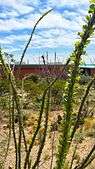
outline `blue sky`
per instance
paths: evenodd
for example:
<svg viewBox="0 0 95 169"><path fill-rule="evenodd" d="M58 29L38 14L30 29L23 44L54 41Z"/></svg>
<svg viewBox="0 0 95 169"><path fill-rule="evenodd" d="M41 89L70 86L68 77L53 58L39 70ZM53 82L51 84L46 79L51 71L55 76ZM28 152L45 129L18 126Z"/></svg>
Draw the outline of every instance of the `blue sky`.
<svg viewBox="0 0 95 169"><path fill-rule="evenodd" d="M32 29L34 25L37 20L43 13L52 8L54 8L54 10L43 19L38 26L33 37L33 39L25 56L24 60L26 63L28 59L30 63L37 63L41 62L40 56L45 55L46 57L46 53L48 50L49 57L49 61L53 62L54 58L54 52L58 53L57 54L57 61L62 61L63 63L70 54L73 49L74 43L77 38L77 31L81 31L82 25L84 22L85 16L87 12L89 5L89 1L87 0L0 0L0 44L3 49L7 52L13 54L16 60L19 61L21 54L28 39ZM87 56L84 56L84 60L89 63L89 62L93 62L95 61L95 57L94 53L95 51L94 47L95 43L94 37L91 43L87 49Z"/></svg>

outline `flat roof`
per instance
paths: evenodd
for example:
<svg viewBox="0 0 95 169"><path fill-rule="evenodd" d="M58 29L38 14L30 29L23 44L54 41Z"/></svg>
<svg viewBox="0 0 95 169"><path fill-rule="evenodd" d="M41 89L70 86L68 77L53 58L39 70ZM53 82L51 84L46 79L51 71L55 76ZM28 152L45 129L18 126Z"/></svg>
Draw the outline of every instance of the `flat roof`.
<svg viewBox="0 0 95 169"><path fill-rule="evenodd" d="M64 66L64 64L45 64L47 65L41 64L26 64L18 65L20 64L16 64L13 66L19 67L19 66L22 67L38 67L51 66L49 67L54 66ZM14 65L10 65L12 66Z"/></svg>
<svg viewBox="0 0 95 169"><path fill-rule="evenodd" d="M95 64L82 64L78 67L83 68L95 68Z"/></svg>
<svg viewBox="0 0 95 169"><path fill-rule="evenodd" d="M38 68L43 67L46 66L43 64L23 64L21 65L17 64L13 66L20 67L19 66L24 68L28 67L29 68L33 67L31 68L40 67ZM78 67L83 68L95 68L95 64L80 64L80 66ZM47 64L45 65L50 67L55 66L56 67L65 66L65 64ZM14 65L10 65L12 66Z"/></svg>

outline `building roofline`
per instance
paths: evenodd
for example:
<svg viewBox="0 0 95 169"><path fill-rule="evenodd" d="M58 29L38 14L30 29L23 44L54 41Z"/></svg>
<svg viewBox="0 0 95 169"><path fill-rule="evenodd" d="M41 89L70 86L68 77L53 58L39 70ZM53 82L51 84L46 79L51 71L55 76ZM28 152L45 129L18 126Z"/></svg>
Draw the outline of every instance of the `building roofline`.
<svg viewBox="0 0 95 169"><path fill-rule="evenodd" d="M45 65L43 64L21 64L23 65L15 64L16 65L11 64L11 66L19 67L19 66L24 68L29 67L29 68L33 67L31 68L38 67L41 68L39 67L44 67ZM95 68L95 64L80 64L80 66L78 67L83 68ZM55 64L51 63L53 64L45 64L47 65L46 66L50 67L54 66L57 67L61 66L65 66L65 64Z"/></svg>

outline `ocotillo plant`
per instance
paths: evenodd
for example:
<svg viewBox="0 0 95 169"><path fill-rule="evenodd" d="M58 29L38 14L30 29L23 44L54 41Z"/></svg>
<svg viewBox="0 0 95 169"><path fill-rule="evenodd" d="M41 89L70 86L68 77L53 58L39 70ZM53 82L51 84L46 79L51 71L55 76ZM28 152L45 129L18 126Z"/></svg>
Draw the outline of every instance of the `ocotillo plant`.
<svg viewBox="0 0 95 169"><path fill-rule="evenodd" d="M31 137L31 140L28 148L27 144L24 130L22 117L23 113L22 110L23 108L22 103L18 95L18 90L17 90L15 78L9 66L5 63L1 49L0 50L0 59L4 73L10 85L11 107L11 114L10 112L11 120L10 119L11 126L10 124L13 135L16 159L15 160L15 169L23 169L21 168L28 169L26 168L31 169L30 168L34 169L38 167L41 157L43 149L44 148L47 134L48 122L49 109L50 97L50 92L51 88L58 78L60 78L62 74L61 74L50 82L47 87L44 91L42 97L42 101L39 114L38 121L35 131ZM81 119L81 112L90 89L92 85L95 80L95 78L94 77L88 85L81 102L77 113L77 117L73 128L71 128L71 120L73 109L73 105L75 97L75 89L77 81L78 81L77 76L79 76L79 65L81 60L82 54L84 54L86 46L90 43L89 38L93 35L95 23L95 5L93 4L92 3L89 10L89 14L86 18L86 23L83 27L83 32L79 33L78 33L80 40L75 44L75 48L73 53L71 55L67 62L65 68L64 66L64 71L66 71L67 66L70 62L71 60L71 68L69 76L68 76L64 90L64 94L65 94L63 106L64 106L66 116L64 120L63 118L60 127L61 128L60 132L58 148L55 167L57 169L65 169L66 160L67 154L68 156L69 149L74 137L79 123L77 122ZM73 167L73 162L76 151L77 145L75 148L71 162L69 169L83 169L87 167L93 160L95 157L95 146L94 144L91 150L81 162L77 165ZM44 124L44 134L42 140L42 141L39 146L38 153L36 157L34 162L32 162L31 157L32 152L35 141L36 138L41 126L41 122L44 114L45 119ZM50 10L44 14L37 22L35 25L28 42L25 47L23 53L21 57L20 66L22 62L29 45L31 41L36 27L40 21L47 14L52 11ZM16 132L14 118L14 112L16 109L18 116L18 137L16 137ZM21 147L23 143L22 142L22 138L24 141L25 151L24 166L22 166L22 151ZM85 113L82 118L85 119L86 115Z"/></svg>
<svg viewBox="0 0 95 169"><path fill-rule="evenodd" d="M69 81L67 85L67 91L65 95L65 101L64 103L66 114L65 124L61 126L63 132L61 134L59 138L59 142L57 158L56 167L54 168L59 169L65 168L64 167L65 163L67 154L68 154L70 138L71 119L73 108L73 104L74 90L77 79L78 74L79 76L78 70L79 72L79 66L81 59L82 54L84 54L85 48L89 43L90 42L89 38L93 35L95 22L95 5L91 5L89 10L89 14L86 18L86 23L83 27L83 31L82 33L78 33L80 37L80 40L75 44L75 48L73 53L72 53L70 57L73 62L73 69L71 71L70 77Z"/></svg>

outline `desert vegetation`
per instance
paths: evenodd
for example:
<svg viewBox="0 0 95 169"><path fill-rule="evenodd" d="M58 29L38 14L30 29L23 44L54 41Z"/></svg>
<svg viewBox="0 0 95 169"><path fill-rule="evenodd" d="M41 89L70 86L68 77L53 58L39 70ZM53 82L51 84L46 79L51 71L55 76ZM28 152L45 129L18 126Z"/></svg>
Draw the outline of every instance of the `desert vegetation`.
<svg viewBox="0 0 95 169"><path fill-rule="evenodd" d="M95 76L89 77L84 77L81 73L79 67L82 60L82 55L85 54L87 45L89 44L94 33L95 27L95 5L92 1L88 11L88 14L85 19L85 25L83 25L82 32L78 32L78 39L76 43L73 51L67 60L64 68L63 66L62 72L56 77L50 77L46 68L46 76L40 76L32 75L28 77L24 77L23 79L15 79L13 71L10 67L10 65L6 63L3 50L4 49L0 49L0 58L1 66L3 70L4 77L0 81L0 131L1 129L0 138L0 169L41 169L94 169L95 167ZM35 30L40 21L54 9L51 9L42 16L36 23L32 31L29 39L23 51L19 65L21 66L22 63L29 45L35 32ZM66 79L61 78L64 71L67 75ZM43 63L45 66L45 58L43 58ZM19 77L20 75L20 68L19 70Z"/></svg>

